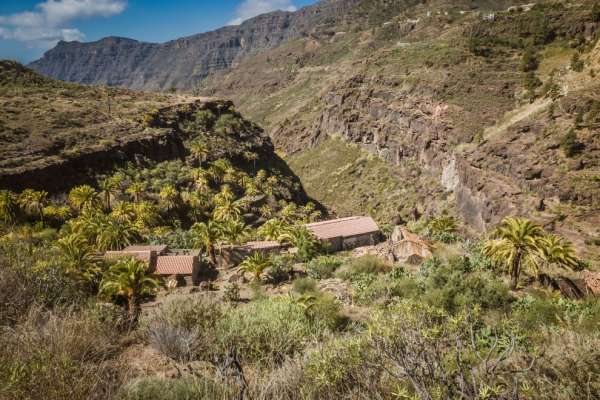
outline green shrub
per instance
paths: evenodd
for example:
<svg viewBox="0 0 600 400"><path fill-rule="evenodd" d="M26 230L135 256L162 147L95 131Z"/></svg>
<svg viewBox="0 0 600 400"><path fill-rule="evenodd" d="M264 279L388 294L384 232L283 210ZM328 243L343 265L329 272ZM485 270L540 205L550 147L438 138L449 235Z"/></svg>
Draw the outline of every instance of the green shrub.
<svg viewBox="0 0 600 400"><path fill-rule="evenodd" d="M366 255L359 258L355 259L348 265L338 271L337 276L343 279L352 280L356 277L367 274L375 274L384 273L390 271L392 266L375 256L371 255Z"/></svg>
<svg viewBox="0 0 600 400"><path fill-rule="evenodd" d="M523 54L521 64L521 71L526 72L534 71L538 69L539 63L537 56L533 47L528 47Z"/></svg>
<svg viewBox="0 0 600 400"><path fill-rule="evenodd" d="M224 288L224 299L229 302L234 303L240 301L240 288L238 284L236 283L229 283L231 284L227 284Z"/></svg>
<svg viewBox="0 0 600 400"><path fill-rule="evenodd" d="M290 357L303 350L307 343L319 337L324 331L326 326L318 320L311 321L307 316L303 307L285 298L279 299L267 299L254 301L244 307L229 309L221 320L216 325L217 336L219 340L220 355L228 349L235 348L240 356L243 362L267 366L282 362L286 357Z"/></svg>
<svg viewBox="0 0 600 400"><path fill-rule="evenodd" d="M363 274L353 275L352 278L353 298L356 303L366 305L370 303L385 292L386 287L384 282L377 277L376 275L368 273L361 273Z"/></svg>
<svg viewBox="0 0 600 400"><path fill-rule="evenodd" d="M303 391L308 398L354 398L349 395L362 390L365 394L377 384L379 372L369 367L367 362L368 358L368 345L362 337L350 337L332 340L317 350L309 353L305 366Z"/></svg>
<svg viewBox="0 0 600 400"><path fill-rule="evenodd" d="M188 361L196 359L209 359L215 350L216 339L215 326L223 316L223 310L217 303L200 298L173 298L167 300L149 319L142 321L142 326L150 345L167 356L179 361Z"/></svg>
<svg viewBox="0 0 600 400"><path fill-rule="evenodd" d="M185 378L175 379L147 378L138 380L128 385L123 391L120 397L123 400L182 400L205 399L217 399L232 398L234 394L231 392L231 388L227 388L223 385L206 378L194 377L187 377Z"/></svg>
<svg viewBox="0 0 600 400"><path fill-rule="evenodd" d="M293 290L298 293L301 294L316 292L317 288L317 283L314 279L310 278L300 278L293 281Z"/></svg>
<svg viewBox="0 0 600 400"><path fill-rule="evenodd" d="M307 270L308 276L314 279L325 279L333 277L336 270L343 264L342 260L336 257L332 256L321 256L310 261L307 266Z"/></svg>
<svg viewBox="0 0 600 400"><path fill-rule="evenodd" d="M558 297L550 297L544 293L535 293L524 296L513 304L513 314L515 321L517 321L526 329L531 330L538 329L541 327L555 325L566 325L573 329L583 332L595 332L600 326L600 301L594 298L586 301L574 301Z"/></svg>
<svg viewBox="0 0 600 400"><path fill-rule="evenodd" d="M489 274L481 272L467 273L454 269L450 266L443 266L433 270L426 279L425 284L425 292L421 298L426 302L434 306L442 308L450 313L454 313L465 307L471 307L476 304L480 305L483 309L500 308L505 308L511 300L511 297L507 286L502 282L494 278Z"/></svg>
<svg viewBox="0 0 600 400"><path fill-rule="evenodd" d="M236 133L241 131L244 127L242 119L238 116L233 114L222 114L219 118L214 125L214 129L216 133L224 135L228 135Z"/></svg>
<svg viewBox="0 0 600 400"><path fill-rule="evenodd" d="M323 324L333 331L343 329L349 323L349 319L341 314L341 306L338 300L333 297L332 295L328 294L319 293L310 304L306 311L307 316L312 320Z"/></svg>
<svg viewBox="0 0 600 400"><path fill-rule="evenodd" d="M76 304L84 302L88 296L79 284L71 279L64 266L60 264L58 256L53 249L46 248L16 239L0 239L0 325L12 325L27 315L29 308L35 304L50 308L68 304Z"/></svg>
<svg viewBox="0 0 600 400"><path fill-rule="evenodd" d="M567 157L573 157L581 152L583 148L583 144L578 141L577 135L574 129L571 129L563 138L561 142L561 146L564 152Z"/></svg>
<svg viewBox="0 0 600 400"><path fill-rule="evenodd" d="M64 310L48 312L34 306L22 322L13 329L2 330L0 337L0 398L8 400L27 399L104 399L113 397L127 372L127 367L117 361L120 350L117 344L119 331L116 326L97 320L93 314L83 311Z"/></svg>
<svg viewBox="0 0 600 400"><path fill-rule="evenodd" d="M281 283L289 280L292 274L294 258L290 255L286 255L273 256L272 261L273 264L268 273L268 282L275 284Z"/></svg>
<svg viewBox="0 0 600 400"><path fill-rule="evenodd" d="M577 53L574 53L571 59L571 67L573 71L578 72L582 72L584 69L584 61L582 60L579 52L575 52Z"/></svg>

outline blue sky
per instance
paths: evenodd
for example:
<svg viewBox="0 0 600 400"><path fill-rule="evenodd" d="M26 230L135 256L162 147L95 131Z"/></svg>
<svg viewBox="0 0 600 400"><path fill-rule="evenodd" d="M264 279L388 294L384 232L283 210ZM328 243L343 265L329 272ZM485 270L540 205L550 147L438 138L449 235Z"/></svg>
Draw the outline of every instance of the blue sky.
<svg viewBox="0 0 600 400"><path fill-rule="evenodd" d="M0 0L0 59L12 59L26 63L38 58L47 50L55 45L58 40L69 40L92 41L108 36L122 36L148 42L163 42L173 39L215 29L227 24L236 23L261 13L277 9L292 10L317 2L315 0Z"/></svg>

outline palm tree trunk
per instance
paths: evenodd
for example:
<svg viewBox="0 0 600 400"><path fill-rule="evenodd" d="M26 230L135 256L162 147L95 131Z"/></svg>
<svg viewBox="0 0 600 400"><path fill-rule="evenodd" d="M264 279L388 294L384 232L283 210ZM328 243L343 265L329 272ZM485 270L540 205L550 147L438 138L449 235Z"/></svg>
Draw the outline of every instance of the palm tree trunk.
<svg viewBox="0 0 600 400"><path fill-rule="evenodd" d="M513 264L511 270L511 284L510 288L513 290L516 290L520 273L521 260L522 256L519 252L513 261Z"/></svg>
<svg viewBox="0 0 600 400"><path fill-rule="evenodd" d="M128 298L128 319L129 327L132 329L136 326L140 311L139 306L139 304L136 297L134 296L133 296Z"/></svg>
<svg viewBox="0 0 600 400"><path fill-rule="evenodd" d="M216 268L217 266L216 252L215 251L214 246L211 246L208 250L210 259L214 267Z"/></svg>

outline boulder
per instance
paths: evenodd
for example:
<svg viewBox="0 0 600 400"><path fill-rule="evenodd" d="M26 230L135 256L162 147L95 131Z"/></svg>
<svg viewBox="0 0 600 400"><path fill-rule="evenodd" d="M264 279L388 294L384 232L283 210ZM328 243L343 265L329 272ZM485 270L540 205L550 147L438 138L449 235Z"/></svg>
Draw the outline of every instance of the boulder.
<svg viewBox="0 0 600 400"><path fill-rule="evenodd" d="M588 293L596 296L600 296L600 272L596 272L585 270L582 275L583 275L583 279L585 283Z"/></svg>
<svg viewBox="0 0 600 400"><path fill-rule="evenodd" d="M406 239L392 245L392 252L396 261L416 265L420 264L426 259L432 256L432 252L429 245L425 241L421 240L417 241Z"/></svg>

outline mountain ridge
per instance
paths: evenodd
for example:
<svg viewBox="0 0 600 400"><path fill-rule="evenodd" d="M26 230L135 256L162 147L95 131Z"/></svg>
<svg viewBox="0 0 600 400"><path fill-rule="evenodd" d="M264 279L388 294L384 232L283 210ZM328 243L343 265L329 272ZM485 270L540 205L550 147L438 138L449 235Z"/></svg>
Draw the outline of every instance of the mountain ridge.
<svg viewBox="0 0 600 400"><path fill-rule="evenodd" d="M321 23L331 21L343 15L347 9L357 4L360 0L337 0L320 2L293 12L278 11L257 16L235 26L225 26L215 30L179 38L162 43L150 43L127 38L110 37L87 43L77 42L61 42L54 48L45 53L42 58L29 64L30 68L42 74L56 79L86 84L106 84L110 86L125 86L133 89L154 90L168 90L174 88L191 89L212 72L230 68L241 56L257 51L275 47L286 40L309 35L311 30ZM175 67L172 60L177 60Z"/></svg>

